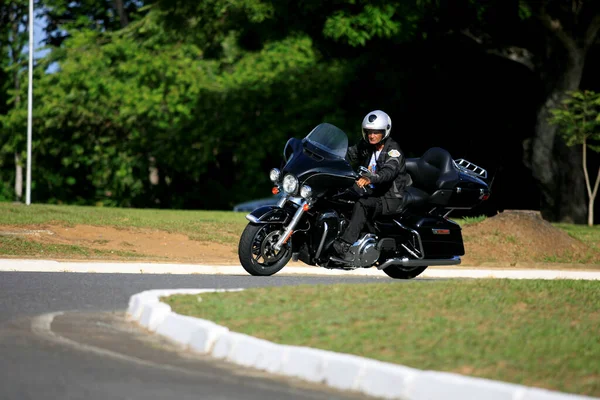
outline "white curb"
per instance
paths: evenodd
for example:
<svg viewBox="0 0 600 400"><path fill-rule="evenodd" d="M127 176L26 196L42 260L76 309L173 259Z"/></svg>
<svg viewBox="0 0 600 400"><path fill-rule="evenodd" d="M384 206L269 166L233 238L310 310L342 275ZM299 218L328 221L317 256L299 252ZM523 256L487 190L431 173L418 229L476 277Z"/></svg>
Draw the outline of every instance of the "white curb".
<svg viewBox="0 0 600 400"><path fill-rule="evenodd" d="M118 263L96 262L75 262L42 260L0 259L0 271L43 272L111 273L150 274L197 274L243 276L250 276L240 265L208 265L186 264L150 263ZM518 269L510 269L462 266L459 268L429 267L415 279L434 278L498 278L521 279L571 279L600 280L600 270L586 270ZM276 275L278 276L291 275L348 276L357 276L378 277L384 279L391 279L384 272L373 267L364 269L346 270L327 269L315 266L300 266L288 265Z"/></svg>
<svg viewBox="0 0 600 400"><path fill-rule="evenodd" d="M169 338L184 348L247 367L255 368L271 373L295 377L312 382L320 382L337 389L358 391L367 395L388 399L419 400L581 400L598 398L569 394L508 383L444 372L426 371L352 355L299 346L281 345L247 335L231 331L227 328L206 320L175 314L167 304L160 301L160 297L175 294L196 294L204 292L238 291L243 289L177 289L173 290L150 290L133 295L130 299L126 315L156 333Z"/></svg>

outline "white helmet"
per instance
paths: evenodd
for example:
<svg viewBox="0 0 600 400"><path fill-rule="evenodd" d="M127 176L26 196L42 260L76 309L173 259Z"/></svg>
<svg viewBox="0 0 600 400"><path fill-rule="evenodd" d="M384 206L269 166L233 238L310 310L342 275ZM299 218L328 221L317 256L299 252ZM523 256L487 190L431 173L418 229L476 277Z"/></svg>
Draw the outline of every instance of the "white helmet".
<svg viewBox="0 0 600 400"><path fill-rule="evenodd" d="M386 130L382 139L383 142L389 135L391 131L392 123L391 119L388 114L383 111L379 110L375 110L368 113L364 118L362 122L362 134L364 139L368 144L368 137L365 131L366 129L371 130Z"/></svg>

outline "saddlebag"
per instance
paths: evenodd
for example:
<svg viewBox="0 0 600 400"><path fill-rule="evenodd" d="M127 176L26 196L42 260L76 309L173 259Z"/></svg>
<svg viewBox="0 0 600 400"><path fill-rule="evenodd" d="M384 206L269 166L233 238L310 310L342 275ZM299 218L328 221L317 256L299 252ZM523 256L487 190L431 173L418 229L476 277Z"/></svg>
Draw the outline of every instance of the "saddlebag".
<svg viewBox="0 0 600 400"><path fill-rule="evenodd" d="M464 255L465 253L461 229L459 225L454 222L439 216L429 216L405 215L400 219L393 218L399 222L395 225L401 225L404 229L400 230L397 226L393 228L397 235L392 234L391 229L392 227L390 223L382 224L378 224L380 228L387 231L386 233L392 236L400 235L395 238L397 243L403 243L409 238L414 244L414 248L422 253L426 259L437 258L445 258Z"/></svg>
<svg viewBox="0 0 600 400"><path fill-rule="evenodd" d="M419 233L423 247L425 258L442 258L454 256L461 256L465 254L462 236L461 227L457 224L442 217L422 217L415 225L415 230Z"/></svg>

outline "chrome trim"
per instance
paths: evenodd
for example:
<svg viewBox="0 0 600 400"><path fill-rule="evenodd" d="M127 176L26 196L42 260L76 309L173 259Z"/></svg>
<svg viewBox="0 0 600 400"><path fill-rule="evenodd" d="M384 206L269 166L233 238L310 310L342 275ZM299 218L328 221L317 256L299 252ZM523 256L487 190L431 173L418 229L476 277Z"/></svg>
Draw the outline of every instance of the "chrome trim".
<svg viewBox="0 0 600 400"><path fill-rule="evenodd" d="M251 214L248 214L244 217L248 220L253 223L258 223L261 221L258 218Z"/></svg>
<svg viewBox="0 0 600 400"><path fill-rule="evenodd" d="M326 222L324 222L324 229L323 234L318 247L317 251L315 255L315 259L319 257L324 245L324 244L328 230L328 226Z"/></svg>
<svg viewBox="0 0 600 400"><path fill-rule="evenodd" d="M279 208L283 208L283 206L287 200L289 196L285 195L286 196L282 196L278 202L277 205Z"/></svg>
<svg viewBox="0 0 600 400"><path fill-rule="evenodd" d="M289 225L285 229L276 244L273 246L275 250L280 251L284 243L288 237L292 234L294 229L298 223L304 212L303 206L307 202L303 201L299 208L296 211Z"/></svg>
<svg viewBox="0 0 600 400"><path fill-rule="evenodd" d="M422 242L420 236L418 232L412 229L406 227L396 220L394 218L394 222L402 228L409 231L415 236L416 236L418 243L418 249L414 248L420 255L416 254L416 253L409 249L408 249L406 245L402 243L401 246L407 251L414 257L418 259L423 259L424 255L424 252Z"/></svg>
<svg viewBox="0 0 600 400"><path fill-rule="evenodd" d="M398 265L406 267L435 266L434 265L446 266L449 265L457 265L461 263L461 259L457 256L453 256L452 258L448 259L423 259L419 260L409 259L405 257L403 258L397 258L389 259L385 262L377 267L380 271L381 270L393 265Z"/></svg>
<svg viewBox="0 0 600 400"><path fill-rule="evenodd" d="M330 173L320 172L321 173L316 173L307 178L302 181L302 184L307 184L307 182L311 179L320 175L332 176L335 177L344 178L352 180L355 180L355 178L346 175ZM297 178L300 180L300 177Z"/></svg>
<svg viewBox="0 0 600 400"><path fill-rule="evenodd" d="M453 160L456 166L461 170L469 174L477 177L481 177L485 179L487 178L487 171L484 169L464 159L460 158L460 159Z"/></svg>
<svg viewBox="0 0 600 400"><path fill-rule="evenodd" d="M296 196L287 196L287 199L291 202L299 206L303 205L304 199L300 197Z"/></svg>

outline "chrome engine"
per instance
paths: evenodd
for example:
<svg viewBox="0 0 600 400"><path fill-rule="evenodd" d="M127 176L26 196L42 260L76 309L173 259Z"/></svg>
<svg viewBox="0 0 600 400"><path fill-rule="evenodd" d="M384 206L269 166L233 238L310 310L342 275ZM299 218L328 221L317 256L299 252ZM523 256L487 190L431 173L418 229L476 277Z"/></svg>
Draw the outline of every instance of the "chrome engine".
<svg viewBox="0 0 600 400"><path fill-rule="evenodd" d="M350 247L349 251L353 256L353 260L349 262L350 266L357 268L360 267L369 267L377 261L380 255L380 251L376 248L377 242L376 235L372 234L367 234L361 238Z"/></svg>

